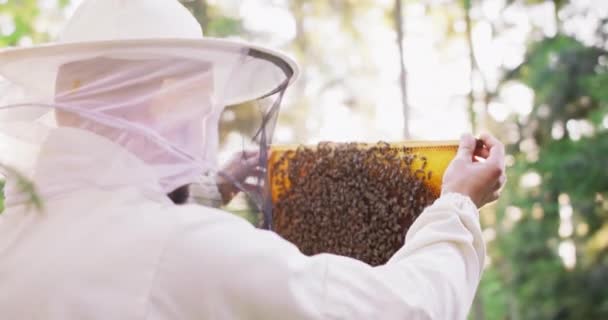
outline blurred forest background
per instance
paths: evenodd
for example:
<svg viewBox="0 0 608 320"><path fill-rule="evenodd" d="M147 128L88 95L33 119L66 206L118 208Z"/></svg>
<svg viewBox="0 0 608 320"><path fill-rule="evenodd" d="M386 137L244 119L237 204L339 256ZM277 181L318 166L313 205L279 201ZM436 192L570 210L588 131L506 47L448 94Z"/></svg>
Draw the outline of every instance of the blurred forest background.
<svg viewBox="0 0 608 320"><path fill-rule="evenodd" d="M275 134L277 143L314 143L322 140L343 141L392 141L404 139L456 139L463 131L491 131L508 145L508 184L501 201L483 210L481 217L488 248L487 266L470 319L608 319L608 0L413 0L183 0L184 4L195 14L208 36L245 39L285 50L295 57L302 67L301 79L288 92ZM54 39L80 0L0 0L0 46L28 46ZM223 115L222 140L226 150L242 141L233 129L246 127L247 116L237 107L228 108Z"/></svg>

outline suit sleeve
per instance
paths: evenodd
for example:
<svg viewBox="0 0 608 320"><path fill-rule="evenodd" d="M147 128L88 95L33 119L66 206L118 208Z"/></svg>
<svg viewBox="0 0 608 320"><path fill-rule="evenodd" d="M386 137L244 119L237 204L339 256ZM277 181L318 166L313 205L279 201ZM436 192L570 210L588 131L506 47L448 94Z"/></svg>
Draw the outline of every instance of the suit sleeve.
<svg viewBox="0 0 608 320"><path fill-rule="evenodd" d="M255 229L245 221L223 212L211 209L186 224L166 248L158 267L156 288L152 298L162 313L173 318L256 319L465 319L473 299L482 272L485 253L476 208L469 198L456 194L449 194L443 196L425 210L412 226L406 237L406 244L384 266L374 267L350 258L326 254L307 257L300 253L297 248L274 233Z"/></svg>

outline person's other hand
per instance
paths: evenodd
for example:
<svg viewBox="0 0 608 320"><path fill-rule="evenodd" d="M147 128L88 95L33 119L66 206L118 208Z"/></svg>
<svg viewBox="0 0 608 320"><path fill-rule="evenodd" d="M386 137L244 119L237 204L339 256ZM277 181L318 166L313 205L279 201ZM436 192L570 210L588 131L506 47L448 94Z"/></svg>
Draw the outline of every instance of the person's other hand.
<svg viewBox="0 0 608 320"><path fill-rule="evenodd" d="M486 204L494 201L498 199L501 190L506 181L505 168L505 152L503 144L490 134L485 134L481 135L480 139L483 144L482 148L477 147L477 142L473 136L469 134L464 134L461 139L457 155L448 167L443 177L442 194L451 193L458 193L470 197L477 207L480 208Z"/></svg>
<svg viewBox="0 0 608 320"><path fill-rule="evenodd" d="M217 177L217 185L223 200L224 204L229 202L239 193L240 189L235 185L235 181L242 185L247 190L253 191L258 189L258 184L248 183L247 178L254 177L260 178L264 171L258 167L259 155L259 151L245 151L234 154L229 161L220 172ZM226 176L230 177L229 180Z"/></svg>

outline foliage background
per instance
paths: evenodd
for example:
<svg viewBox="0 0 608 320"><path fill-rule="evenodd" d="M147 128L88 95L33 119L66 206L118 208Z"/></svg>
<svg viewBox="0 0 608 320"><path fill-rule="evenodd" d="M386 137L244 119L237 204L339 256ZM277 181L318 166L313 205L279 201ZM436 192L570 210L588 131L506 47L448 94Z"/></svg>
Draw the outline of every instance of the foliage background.
<svg viewBox="0 0 608 320"><path fill-rule="evenodd" d="M281 143L312 143L322 140L397 140L405 137L428 139L455 139L461 131L491 131L508 144L509 181L501 201L484 209L481 215L488 251L488 263L471 315L471 319L608 319L608 37L608 3L603 0L325 0L256 0L232 1L192 0L183 2L197 17L207 35L247 39L286 50L296 58L302 67L302 78L288 94L276 133L276 140ZM27 46L54 38L79 1L75 0L0 0L0 46ZM239 141L233 131L246 125L247 116L236 106L227 109L223 117L222 142L227 153ZM397 35L402 35L400 52ZM233 209L239 211L238 201Z"/></svg>

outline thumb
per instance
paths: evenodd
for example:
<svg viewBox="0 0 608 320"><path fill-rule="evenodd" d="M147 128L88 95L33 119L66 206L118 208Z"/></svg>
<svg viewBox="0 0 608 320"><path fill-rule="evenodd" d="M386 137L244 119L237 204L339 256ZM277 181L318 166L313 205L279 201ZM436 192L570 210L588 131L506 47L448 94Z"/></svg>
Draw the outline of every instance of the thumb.
<svg viewBox="0 0 608 320"><path fill-rule="evenodd" d="M474 154L476 145L476 141L474 137L470 134L466 133L468 134L463 134L461 137L459 146L456 157L461 159L463 160L472 161Z"/></svg>

